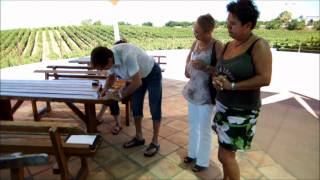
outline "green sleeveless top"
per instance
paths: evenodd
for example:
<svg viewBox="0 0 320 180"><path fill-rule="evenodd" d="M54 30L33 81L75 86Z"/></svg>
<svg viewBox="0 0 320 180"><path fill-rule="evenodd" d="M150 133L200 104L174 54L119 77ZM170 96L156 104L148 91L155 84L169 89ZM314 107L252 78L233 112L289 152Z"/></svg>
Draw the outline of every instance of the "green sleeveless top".
<svg viewBox="0 0 320 180"><path fill-rule="evenodd" d="M245 53L239 55L228 60L224 60L223 58L217 63L216 68L216 73L219 75L226 75L230 82L237 82L251 78L255 75L255 68L252 60L251 53L252 49L254 45L259 39L257 39L248 49ZM234 108L238 108L248 110L258 110L261 106L260 92L260 88L253 90L229 90L217 91L217 95L216 99L224 105L228 107ZM223 53L224 53L228 45L227 43Z"/></svg>

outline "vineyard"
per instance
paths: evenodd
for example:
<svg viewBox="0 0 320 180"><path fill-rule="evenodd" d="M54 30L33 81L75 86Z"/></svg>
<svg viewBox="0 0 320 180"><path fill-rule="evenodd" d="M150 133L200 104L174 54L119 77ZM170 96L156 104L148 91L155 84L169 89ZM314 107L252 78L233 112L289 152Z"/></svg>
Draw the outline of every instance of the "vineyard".
<svg viewBox="0 0 320 180"><path fill-rule="evenodd" d="M97 25L88 25L86 26L72 26L54 27L31 29L18 29L1 31L0 35L1 45L1 59L0 68L8 67L36 62L49 59L60 59L83 56L89 55L93 47L101 45L110 47L114 43L113 30L113 26ZM194 39L192 28L153 27L145 26L119 25L120 36L127 39L130 42L146 50L181 49L189 49ZM297 31L275 30L255 30L256 34L268 40L271 46L280 49L285 49L320 52L320 36L319 31ZM226 28L219 28L214 31L214 36L223 42L230 40Z"/></svg>

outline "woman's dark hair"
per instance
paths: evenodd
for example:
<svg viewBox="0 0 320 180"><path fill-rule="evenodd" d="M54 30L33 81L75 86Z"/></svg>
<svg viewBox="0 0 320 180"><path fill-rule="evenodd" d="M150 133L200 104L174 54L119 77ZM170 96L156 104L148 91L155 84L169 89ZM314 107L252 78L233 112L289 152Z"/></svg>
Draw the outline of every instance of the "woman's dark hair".
<svg viewBox="0 0 320 180"><path fill-rule="evenodd" d="M209 32L213 30L215 26L215 21L213 17L209 14L204 14L206 15L202 15L198 17L197 22L200 26L204 32Z"/></svg>
<svg viewBox="0 0 320 180"><path fill-rule="evenodd" d="M94 67L105 67L108 63L109 57L114 58L113 52L109 49L107 47L99 46L95 48L94 48L91 53L91 65Z"/></svg>
<svg viewBox="0 0 320 180"><path fill-rule="evenodd" d="M252 29L256 26L256 23L259 16L259 12L256 5L254 4L252 0L237 0L236 2L232 2L227 5L227 10L230 14L231 13L237 17L241 23L243 25L249 22L253 23L252 24L251 30Z"/></svg>

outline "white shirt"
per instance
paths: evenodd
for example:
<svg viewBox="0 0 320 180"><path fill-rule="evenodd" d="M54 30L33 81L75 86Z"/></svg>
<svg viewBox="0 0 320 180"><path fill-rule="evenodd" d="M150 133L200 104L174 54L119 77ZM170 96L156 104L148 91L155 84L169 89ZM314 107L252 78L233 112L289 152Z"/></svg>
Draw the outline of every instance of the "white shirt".
<svg viewBox="0 0 320 180"><path fill-rule="evenodd" d="M145 78L151 71L153 67L155 62L153 58L154 57L149 56L145 51L131 44L127 43L121 43L123 44L118 44L114 46L111 50L113 51L115 63L109 70L110 74L115 74L119 76L124 80L128 80L139 71L141 78Z"/></svg>

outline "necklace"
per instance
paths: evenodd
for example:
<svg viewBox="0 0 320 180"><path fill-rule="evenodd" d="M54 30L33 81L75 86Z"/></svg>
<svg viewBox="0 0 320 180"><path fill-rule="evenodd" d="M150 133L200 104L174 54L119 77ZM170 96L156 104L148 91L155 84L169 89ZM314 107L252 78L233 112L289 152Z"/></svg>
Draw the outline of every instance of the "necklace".
<svg viewBox="0 0 320 180"><path fill-rule="evenodd" d="M235 46L236 48L247 42L250 38L252 34L250 32L250 34L246 40L242 41L238 44L235 43Z"/></svg>

